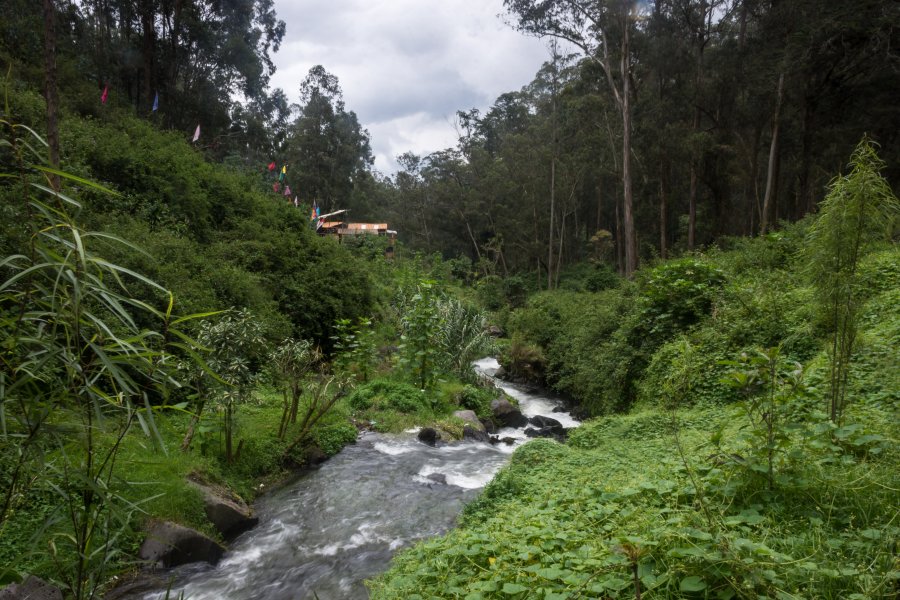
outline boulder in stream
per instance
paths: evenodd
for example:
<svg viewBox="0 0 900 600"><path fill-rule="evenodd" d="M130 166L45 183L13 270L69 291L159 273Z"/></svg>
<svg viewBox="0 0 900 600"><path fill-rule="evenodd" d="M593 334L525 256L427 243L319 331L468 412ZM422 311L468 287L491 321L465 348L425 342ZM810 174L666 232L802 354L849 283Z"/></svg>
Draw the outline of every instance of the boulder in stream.
<svg viewBox="0 0 900 600"><path fill-rule="evenodd" d="M153 524L139 550L138 557L152 567L161 568L167 568L194 562L208 562L215 565L224 553L224 548L212 539L195 530L168 521L161 521Z"/></svg>
<svg viewBox="0 0 900 600"><path fill-rule="evenodd" d="M490 437L488 433L482 429L477 429L471 425L468 424L463 427L463 439L468 440L489 443L490 441Z"/></svg>
<svg viewBox="0 0 900 600"><path fill-rule="evenodd" d="M453 413L453 416L465 422L469 426L475 429L483 431L486 428L478 418L475 412L471 410L458 410Z"/></svg>
<svg viewBox="0 0 900 600"><path fill-rule="evenodd" d="M428 475L427 474L426 478L436 483L446 485L447 483L447 478L445 474L437 473L432 473Z"/></svg>
<svg viewBox="0 0 900 600"><path fill-rule="evenodd" d="M433 428L427 427L421 429L418 433L417 437L419 441L435 448L440 437L439 433Z"/></svg>
<svg viewBox="0 0 900 600"><path fill-rule="evenodd" d="M220 533L224 539L230 540L255 526L258 522L258 518L253 516L251 510L243 500L224 491L195 480L191 480L192 484L200 490L204 497L204 506L207 517Z"/></svg>
<svg viewBox="0 0 900 600"><path fill-rule="evenodd" d="M536 415L528 419L529 423L539 429L551 429L556 431L559 433L563 433L564 429L561 423L555 419L541 415Z"/></svg>
<svg viewBox="0 0 900 600"><path fill-rule="evenodd" d="M519 428L524 427L528 424L528 419L523 415L519 409L514 406L505 398L496 399L491 402L491 408L493 415L498 422L507 427Z"/></svg>
<svg viewBox="0 0 900 600"><path fill-rule="evenodd" d="M41 579L30 575L25 581L20 584L12 584L0 590L0 600L63 600L63 595L60 589Z"/></svg>

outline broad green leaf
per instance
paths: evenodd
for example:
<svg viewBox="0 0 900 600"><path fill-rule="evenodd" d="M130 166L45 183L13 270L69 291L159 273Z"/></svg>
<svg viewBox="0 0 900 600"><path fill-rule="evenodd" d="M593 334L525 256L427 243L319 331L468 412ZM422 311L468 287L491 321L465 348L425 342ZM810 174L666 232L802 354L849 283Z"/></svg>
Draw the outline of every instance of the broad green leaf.
<svg viewBox="0 0 900 600"><path fill-rule="evenodd" d="M682 579L679 585L680 592L698 592L706 589L707 585L703 579L698 576L689 576Z"/></svg>

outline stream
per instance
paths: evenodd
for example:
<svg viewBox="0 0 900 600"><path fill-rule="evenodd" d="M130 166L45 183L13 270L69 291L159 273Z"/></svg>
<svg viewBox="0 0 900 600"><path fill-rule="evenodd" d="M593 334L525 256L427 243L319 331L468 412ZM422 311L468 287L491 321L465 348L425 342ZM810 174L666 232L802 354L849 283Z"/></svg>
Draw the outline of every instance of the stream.
<svg viewBox="0 0 900 600"><path fill-rule="evenodd" d="M170 598L176 598L183 591L186 600L241 600L259 598L274 600L340 600L369 598L363 581L386 571L395 552L423 538L439 535L451 528L461 510L508 460L515 447L527 440L523 429L503 428L496 435L515 439L515 445L463 442L434 448L418 442L414 430L395 435L366 433L320 467L259 500L255 507L260 524L235 540L216 567L200 562L170 570L174 581ZM568 413L552 412L560 403L553 399L528 392L526 388L494 379L495 384L518 401L525 416L551 416L567 428L579 425ZM474 363L479 372L492 378L499 365L494 358L485 358ZM159 592L143 596L145 600L160 600L165 594Z"/></svg>

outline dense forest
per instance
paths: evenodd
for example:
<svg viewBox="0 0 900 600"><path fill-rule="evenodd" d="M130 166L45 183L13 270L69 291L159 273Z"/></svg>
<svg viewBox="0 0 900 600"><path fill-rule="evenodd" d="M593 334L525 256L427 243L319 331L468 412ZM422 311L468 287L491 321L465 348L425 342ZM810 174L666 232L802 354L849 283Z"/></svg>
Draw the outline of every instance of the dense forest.
<svg viewBox="0 0 900 600"><path fill-rule="evenodd" d="M501 95L487 111L459 107L459 145L421 157L409 152L398 158L402 170L387 176L373 171L369 135L343 101L339 80L320 65L298 84L300 104L290 104L284 91L267 87L285 24L276 18L271 0L212 2L162 1L49 2L50 16L41 14L34 2L6 0L2 54L17 65L14 78L37 89L62 88L64 109L99 118L114 107L187 135L199 124L204 134L200 146L208 158L254 169L273 161L291 166L290 180L304 205L350 209L355 218L389 220L412 248L465 256L503 274L532 272L543 287L554 287L562 268L602 251L621 273L633 273L640 260L703 247L726 235L756 235L815 211L824 189L864 133L881 145L888 180L896 186L897 86L897 7L881 0L855 2L723 0L664 0L642 3L505 1L507 22L524 33L553 39L547 62L528 86ZM45 69L46 40L51 32L57 60L53 70ZM111 107L96 101L107 89Z"/></svg>
<svg viewBox="0 0 900 600"><path fill-rule="evenodd" d="M461 516L458 529L399 554L391 570L368 583L373 598L889 598L897 595L897 411L900 404L900 259L897 248L900 166L900 5L883 0L503 0L507 26L548 42L547 60L527 86L501 94L488 109L458 107L456 147L398 156L396 174L376 171L371 138L326 64L313 66L290 94L269 85L287 27L268 0L0 0L0 216L0 585L26 585L35 574L77 600L100 597L135 574L147 529L160 520L190 527L219 549L234 539L204 509L211 489L248 504L270 486L337 453L363 430L392 435L423 426L451 444L500 426L495 404L514 402L472 370L474 359L497 354L508 379L557 393L586 423L567 434L525 444ZM317 234L315 215L345 209L354 221L388 222L400 237L357 236L342 241Z"/></svg>

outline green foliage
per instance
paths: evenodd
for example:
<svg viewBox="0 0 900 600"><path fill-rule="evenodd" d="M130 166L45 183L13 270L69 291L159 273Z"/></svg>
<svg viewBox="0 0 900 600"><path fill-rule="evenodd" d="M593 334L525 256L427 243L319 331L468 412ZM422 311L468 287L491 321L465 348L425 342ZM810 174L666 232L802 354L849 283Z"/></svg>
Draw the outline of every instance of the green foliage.
<svg viewBox="0 0 900 600"><path fill-rule="evenodd" d="M472 380L475 376L471 366L472 361L493 353L494 349L493 341L487 330L485 315L478 309L449 295L443 295L436 300L439 325L436 339L439 351L438 362L443 371L462 379Z"/></svg>
<svg viewBox="0 0 900 600"><path fill-rule="evenodd" d="M466 383L458 397L458 403L461 408L472 410L481 418L488 418L492 415L491 406L491 402L496 398L496 391L492 388L474 386Z"/></svg>
<svg viewBox="0 0 900 600"><path fill-rule="evenodd" d="M858 145L851 158L851 173L832 180L828 194L822 203L820 213L809 232L806 252L808 268L819 297L819 303L831 335L830 350L831 371L829 379L829 392L830 414L833 421L840 421L846 403L851 360L856 340L858 312L861 304L859 265L864 255L877 243L890 239L900 208L900 201L893 193L889 184L880 174L885 165L877 155L871 142L865 138Z"/></svg>
<svg viewBox="0 0 900 600"><path fill-rule="evenodd" d="M370 409L383 410L387 409L407 413L415 412L429 405L430 403L423 391L407 383L384 379L376 380L358 387L349 394L348 399L349 406L357 410L365 410Z"/></svg>
<svg viewBox="0 0 900 600"><path fill-rule="evenodd" d="M421 281L410 296L402 318L403 331L400 348L401 356L400 365L416 385L423 390L429 390L436 381L439 356L438 338L442 323L437 301L437 292L434 281Z"/></svg>
<svg viewBox="0 0 900 600"><path fill-rule="evenodd" d="M662 340L695 324L710 312L715 297L725 280L724 274L714 266L706 262L693 258L685 258L663 262L658 266L639 272L640 297L644 302L641 312L643 326L649 334L657 339Z"/></svg>
<svg viewBox="0 0 900 600"><path fill-rule="evenodd" d="M728 363L735 368L727 375L728 382L744 396L745 400L740 404L741 412L746 415L747 425L742 434L747 448L736 462L750 472L763 474L766 478L768 489L773 490L776 484L776 475L780 475L791 443L790 430L800 426L785 419L788 405L797 401L805 393L802 367L799 363L784 361L780 348L774 347L742 355L739 360Z"/></svg>
<svg viewBox="0 0 900 600"><path fill-rule="evenodd" d="M367 382L370 378L376 357L375 335L372 320L368 318L360 317L355 324L348 319L339 319L335 322L333 339L335 356L333 362L335 368L344 373L354 376L358 375L363 382Z"/></svg>
<svg viewBox="0 0 900 600"><path fill-rule="evenodd" d="M282 387L283 409L278 431L278 438L283 439L286 433L288 424L296 421L302 389L303 380L321 358L321 353L314 349L311 342L307 340L295 340L290 338L285 340L270 352L269 357L271 374L274 381Z"/></svg>
<svg viewBox="0 0 900 600"><path fill-rule="evenodd" d="M345 421L341 421L333 424L325 425L316 429L314 436L314 440L316 444L327 456L331 456L337 453L346 445L355 441L358 433L355 427L351 424Z"/></svg>
<svg viewBox="0 0 900 600"><path fill-rule="evenodd" d="M723 431L720 452L734 452L743 445L737 438L741 421L735 408L680 411L676 417L690 466L710 506L711 524L698 509L698 494L682 461L672 453L672 420L657 410L591 421L572 431L567 447L545 439L523 445L475 501L466 506L460 525L445 536L425 541L396 557L389 572L369 582L372 599L428 597L495 599L513 597L569 598L586 597L634 599L638 591L645 597L775 598L792 596L826 598L889 597L895 578L890 537L900 532L893 521L892 491L881 487L893 478L890 460L871 459L865 465L818 463L832 451L809 449L805 464L816 477L789 482L786 489L762 502L756 485L738 496L718 497L715 491L729 467L716 462L705 442L711 431Z"/></svg>
<svg viewBox="0 0 900 600"><path fill-rule="evenodd" d="M235 426L235 414L238 406L247 402L258 382L263 369L262 361L265 354L265 344L260 323L246 310L226 313L215 321L203 321L197 337L198 343L210 351L206 361L215 374L197 387L202 390L201 403L209 399L214 400L216 410L221 413L225 440L225 452L226 462L231 463L234 456L233 442Z"/></svg>
<svg viewBox="0 0 900 600"><path fill-rule="evenodd" d="M169 292L145 276L105 259L97 250L99 240L128 247L129 243L107 234L85 230L73 214L82 207L72 195L80 188L100 193L110 193L93 182L45 165L36 149L46 143L31 130L3 119L0 143L0 170L4 200L16 197L18 204L6 207L21 220L20 226L30 234L24 238L13 235L6 241L14 252L0 260L0 323L4 339L0 380L0 439L5 454L14 458L4 463L0 509L0 532L21 513L34 524L36 514L49 516L34 534L47 544L44 557L54 568L54 577L75 599L91 598L108 577L110 564L120 559L119 537L128 533L140 504L123 498L115 466L122 443L134 424L139 424L157 449L161 442L150 397L167 405L170 390L179 386L172 368L177 351L195 357L198 347L181 329L196 316L177 318L173 315L174 298ZM128 289L131 282L157 290L169 301L163 310L134 297ZM56 496L54 512L28 510L33 488L39 497ZM0 575L4 580L17 565L12 563Z"/></svg>

